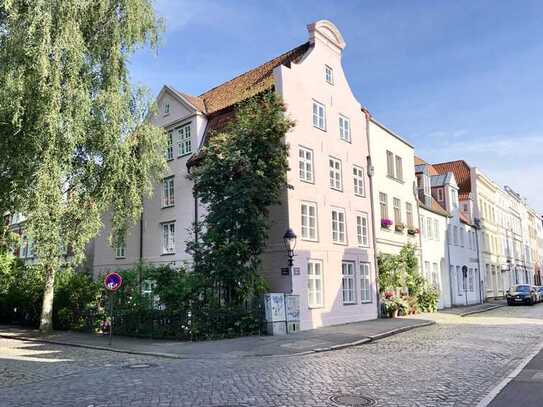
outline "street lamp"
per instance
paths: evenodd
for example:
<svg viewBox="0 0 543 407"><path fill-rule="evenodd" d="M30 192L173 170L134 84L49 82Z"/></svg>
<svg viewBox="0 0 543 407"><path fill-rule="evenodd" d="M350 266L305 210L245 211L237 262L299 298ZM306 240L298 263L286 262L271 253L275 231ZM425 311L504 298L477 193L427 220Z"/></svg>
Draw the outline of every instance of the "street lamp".
<svg viewBox="0 0 543 407"><path fill-rule="evenodd" d="M293 265L294 249L295 249L297 236L291 228L288 228L283 237L284 246L287 251L288 260L289 274Z"/></svg>

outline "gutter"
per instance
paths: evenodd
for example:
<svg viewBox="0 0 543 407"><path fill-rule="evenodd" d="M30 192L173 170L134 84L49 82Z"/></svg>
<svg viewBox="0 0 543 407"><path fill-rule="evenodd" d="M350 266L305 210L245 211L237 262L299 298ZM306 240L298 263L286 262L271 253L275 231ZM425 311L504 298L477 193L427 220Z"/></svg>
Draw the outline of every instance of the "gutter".
<svg viewBox="0 0 543 407"><path fill-rule="evenodd" d="M367 163L367 172L370 183L370 201L372 216L371 215L373 251L374 263L375 276L376 298L377 316L382 318L382 314L380 304L379 291L378 274L379 272L377 254L376 238L375 217L374 197L373 174L374 171L371 158L370 129L370 125L371 115L367 109L361 108L366 118L366 134L368 150Z"/></svg>
<svg viewBox="0 0 543 407"><path fill-rule="evenodd" d="M450 219L449 217L447 224L447 230L445 231L446 237L445 239L447 251L448 269L449 283L449 287L451 303L451 309L454 305L453 292L453 288L451 268L451 263L449 235L449 228L451 228L452 227L450 223Z"/></svg>
<svg viewBox="0 0 543 407"><path fill-rule="evenodd" d="M478 269L479 289L479 303L484 303L482 290L486 290L486 287L483 287L482 281L481 278L481 258L480 254L479 237L479 228L476 224L475 229L476 227L476 245L478 261L477 260L478 265Z"/></svg>

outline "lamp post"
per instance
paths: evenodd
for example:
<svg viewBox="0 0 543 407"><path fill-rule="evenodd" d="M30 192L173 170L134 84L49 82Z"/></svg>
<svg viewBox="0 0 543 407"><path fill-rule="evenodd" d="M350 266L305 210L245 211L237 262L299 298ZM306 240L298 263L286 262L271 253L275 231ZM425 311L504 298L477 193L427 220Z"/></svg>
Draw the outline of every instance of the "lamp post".
<svg viewBox="0 0 543 407"><path fill-rule="evenodd" d="M288 261L288 271L291 276L293 264L294 250L295 249L297 236L291 228L288 228L283 237L283 240L284 246L287 251Z"/></svg>

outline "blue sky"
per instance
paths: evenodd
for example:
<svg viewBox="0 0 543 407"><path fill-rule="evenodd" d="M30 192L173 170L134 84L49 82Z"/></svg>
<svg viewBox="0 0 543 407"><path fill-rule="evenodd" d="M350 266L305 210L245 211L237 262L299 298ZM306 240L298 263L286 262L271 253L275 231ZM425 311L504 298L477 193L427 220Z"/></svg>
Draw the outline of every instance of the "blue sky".
<svg viewBox="0 0 543 407"><path fill-rule="evenodd" d="M509 184L528 199L532 207L543 214L543 159L543 1L462 1L456 0L422 1L271 1L156 0L157 13L165 18L166 28L161 46L157 53L144 50L138 52L131 61L131 76L136 83L148 86L155 95L163 84L169 84L185 92L196 95L306 41L307 37L306 24L319 19L328 19L338 26L347 43L343 58L344 68L356 98L380 121L412 142L420 156L430 162L464 159L471 165L478 166L500 184Z"/></svg>

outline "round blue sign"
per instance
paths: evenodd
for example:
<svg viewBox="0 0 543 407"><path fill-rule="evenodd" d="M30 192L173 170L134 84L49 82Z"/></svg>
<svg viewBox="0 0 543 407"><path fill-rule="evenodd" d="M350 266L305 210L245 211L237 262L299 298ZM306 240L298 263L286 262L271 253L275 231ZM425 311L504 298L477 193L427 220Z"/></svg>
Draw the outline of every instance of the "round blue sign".
<svg viewBox="0 0 543 407"><path fill-rule="evenodd" d="M114 272L107 274L104 279L104 286L107 290L111 291L115 291L117 290L121 287L122 283L122 278L118 273Z"/></svg>

